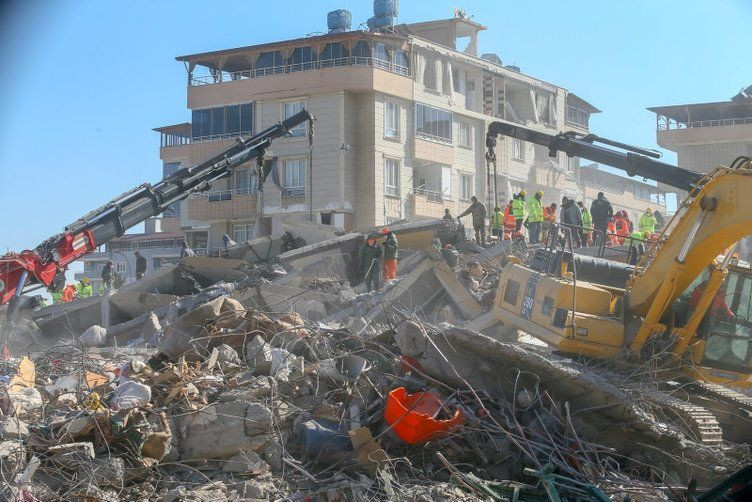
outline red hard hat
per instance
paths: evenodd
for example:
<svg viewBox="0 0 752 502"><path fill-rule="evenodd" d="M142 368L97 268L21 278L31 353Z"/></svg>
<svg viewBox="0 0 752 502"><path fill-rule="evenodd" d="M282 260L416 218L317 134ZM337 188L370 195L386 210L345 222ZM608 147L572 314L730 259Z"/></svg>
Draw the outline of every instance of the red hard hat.
<svg viewBox="0 0 752 502"><path fill-rule="evenodd" d="M390 231L388 227L383 227L381 230L381 235L385 235L389 233L390 233Z"/></svg>

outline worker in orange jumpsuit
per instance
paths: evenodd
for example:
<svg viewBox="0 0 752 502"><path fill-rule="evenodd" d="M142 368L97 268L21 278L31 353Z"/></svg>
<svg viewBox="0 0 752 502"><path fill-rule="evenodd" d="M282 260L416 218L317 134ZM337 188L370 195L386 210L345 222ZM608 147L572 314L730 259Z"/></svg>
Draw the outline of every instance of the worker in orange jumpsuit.
<svg viewBox="0 0 752 502"><path fill-rule="evenodd" d="M62 302L68 302L72 301L75 297L76 293L76 285L70 284L65 286L62 293Z"/></svg>
<svg viewBox="0 0 752 502"><path fill-rule="evenodd" d="M398 243L395 235L390 230L388 227L384 227L381 231L381 236L385 239L383 243L384 248L383 273L383 277L384 281L396 279L397 275L397 261Z"/></svg>
<svg viewBox="0 0 752 502"><path fill-rule="evenodd" d="M550 226L556 222L556 215L557 203L551 203L551 205L543 208L543 220L541 234L541 241L544 245L547 245L547 240Z"/></svg>
<svg viewBox="0 0 752 502"><path fill-rule="evenodd" d="M626 239L630 234L629 226L629 222L626 216L626 212L622 210L623 211L618 211L614 217L615 230L618 237L618 244L623 245Z"/></svg>
<svg viewBox="0 0 752 502"><path fill-rule="evenodd" d="M511 239L514 234L516 230L516 221L512 212L512 200L506 207L504 213L504 231L503 240L507 240Z"/></svg>
<svg viewBox="0 0 752 502"><path fill-rule="evenodd" d="M619 246L618 236L616 234L615 217L608 221L607 228L607 236L606 241L609 246Z"/></svg>

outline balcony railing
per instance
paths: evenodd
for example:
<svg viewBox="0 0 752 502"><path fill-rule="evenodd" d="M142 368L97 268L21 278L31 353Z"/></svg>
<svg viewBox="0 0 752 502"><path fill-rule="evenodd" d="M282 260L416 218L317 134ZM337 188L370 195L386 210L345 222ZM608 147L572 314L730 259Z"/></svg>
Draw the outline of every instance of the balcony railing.
<svg viewBox="0 0 752 502"><path fill-rule="evenodd" d="M260 68L231 72L223 72L221 81L228 81L223 77L228 76L229 81L243 80L275 75L335 67L350 66L367 66L376 67L396 74L411 77L410 67L398 65L390 61L369 57L350 56L341 58L327 59L303 63L288 64L280 66ZM191 86L206 85L220 83L219 77L210 74L191 78Z"/></svg>
<svg viewBox="0 0 752 502"><path fill-rule="evenodd" d="M412 194L425 196L426 200L429 202L443 203L444 202L451 202L453 199L449 196L441 192L433 191L422 188L413 188L411 191Z"/></svg>
<svg viewBox="0 0 752 502"><path fill-rule="evenodd" d="M693 128L716 127L730 126L737 125L752 124L752 117L733 118L727 119L708 120L685 122L681 122L661 116L659 118L657 126L658 130L676 130Z"/></svg>
<svg viewBox="0 0 752 502"><path fill-rule="evenodd" d="M250 188L239 188L226 190L197 193L191 194L187 199L199 199L203 198L208 200L208 202L231 201L234 195L247 195L254 194L258 191L256 187Z"/></svg>

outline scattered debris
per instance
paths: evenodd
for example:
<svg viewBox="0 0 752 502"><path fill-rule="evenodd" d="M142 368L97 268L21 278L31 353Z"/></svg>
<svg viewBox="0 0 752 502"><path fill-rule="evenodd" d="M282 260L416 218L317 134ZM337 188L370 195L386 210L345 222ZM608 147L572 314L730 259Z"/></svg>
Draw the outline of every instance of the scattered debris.
<svg viewBox="0 0 752 502"><path fill-rule="evenodd" d="M41 325L27 345L13 350L28 356L0 361L0 468L5 482L0 498L15 500L207 500L272 499L309 500L572 500L663 499L717 483L751 462L750 444L725 442L712 449L642 398L654 390L648 382L627 388L620 373L586 362L559 357L542 344L503 330L490 313L501 267L513 251L502 242L485 249L458 239L454 221L391 226L406 249L400 256L397 279L369 294L351 264L364 235L332 236L317 227L307 234L306 244L282 253L283 242L259 239L228 250L234 259L194 258L109 297L111 325L102 328L89 299L73 303L67 329L51 310L38 316ZM261 251L277 256L271 262Z"/></svg>

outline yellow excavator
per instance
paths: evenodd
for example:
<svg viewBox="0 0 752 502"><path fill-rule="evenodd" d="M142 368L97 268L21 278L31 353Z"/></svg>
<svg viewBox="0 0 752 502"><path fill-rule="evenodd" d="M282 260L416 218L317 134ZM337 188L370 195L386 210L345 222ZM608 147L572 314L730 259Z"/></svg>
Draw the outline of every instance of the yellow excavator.
<svg viewBox="0 0 752 502"><path fill-rule="evenodd" d="M733 260L738 240L752 234L752 160L740 156L728 166L719 166L706 175L656 161L651 152L592 135L582 135L571 132L554 135L509 123L495 122L489 126L487 137L487 161L495 162L494 148L499 134L546 146L553 157L561 150L571 157L584 158L626 170L627 174L652 179L688 191L688 195L662 233L634 266L578 255L552 235L550 248L538 250L528 264L513 260L502 270L494 306L494 317L509 327L519 329L539 338L563 354L601 359L649 360L665 371L666 381L681 381L689 385L690 399L711 410L727 426L742 420L747 441L752 435L752 400L747 393L729 387L752 389L752 271L747 264ZM558 234L577 230L555 225L550 232Z"/></svg>

